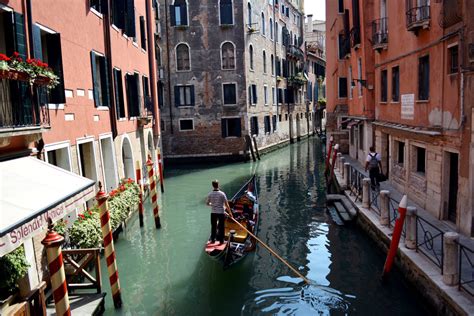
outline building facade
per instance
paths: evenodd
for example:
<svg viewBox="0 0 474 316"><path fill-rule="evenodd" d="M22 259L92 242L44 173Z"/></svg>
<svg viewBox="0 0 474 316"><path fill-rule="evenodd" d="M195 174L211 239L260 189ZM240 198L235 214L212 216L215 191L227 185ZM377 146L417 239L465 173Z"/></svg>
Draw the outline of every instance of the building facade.
<svg viewBox="0 0 474 316"><path fill-rule="evenodd" d="M295 80L291 88L288 83L293 78L303 78L303 1L258 1L222 0L211 4L176 0L159 2L157 48L160 73L159 91L162 96L160 106L162 124L164 155L167 160L185 160L198 157L219 159L224 156L239 160L244 159L248 153L248 145L245 140L246 136L254 137L260 150L307 135L310 112L304 99L305 80Z"/></svg>
<svg viewBox="0 0 474 316"><path fill-rule="evenodd" d="M367 4L357 1L341 1L327 1L328 9L327 27L333 27L327 42L329 56L339 56L328 63L328 107L332 115L331 130L336 134L346 133L349 154L363 163L370 146L375 145L376 149L382 156L383 171L389 175L390 182L437 218L445 220L463 233L471 236L473 227L473 184L470 128L472 127L472 79L473 57L472 1L422 1L392 2L380 0Z"/></svg>
<svg viewBox="0 0 474 316"><path fill-rule="evenodd" d="M306 70L308 78L307 89L307 96L310 108L313 109L314 114L313 121L313 127L315 132L321 133L325 130L326 112L326 83L325 79L326 75L326 58L325 39L326 35L325 26L325 21L313 20L313 16L308 14L305 25L305 50Z"/></svg>

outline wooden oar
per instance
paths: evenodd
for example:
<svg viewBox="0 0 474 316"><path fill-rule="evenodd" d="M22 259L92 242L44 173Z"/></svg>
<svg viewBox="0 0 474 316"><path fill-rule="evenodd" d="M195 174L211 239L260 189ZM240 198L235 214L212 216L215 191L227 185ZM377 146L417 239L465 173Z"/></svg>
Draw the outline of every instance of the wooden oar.
<svg viewBox="0 0 474 316"><path fill-rule="evenodd" d="M262 241L251 232L233 217L234 216L229 215L230 220L231 219L243 229L246 231L262 245L272 254L276 257L289 268L298 276L304 280L307 284L310 284L310 281L300 273L294 268L286 261L273 250L265 243Z"/></svg>

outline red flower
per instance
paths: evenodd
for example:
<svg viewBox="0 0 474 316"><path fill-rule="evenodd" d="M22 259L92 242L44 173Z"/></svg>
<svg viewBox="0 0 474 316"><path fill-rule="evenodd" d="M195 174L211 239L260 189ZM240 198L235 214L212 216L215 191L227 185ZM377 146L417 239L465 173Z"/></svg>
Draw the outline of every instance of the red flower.
<svg viewBox="0 0 474 316"><path fill-rule="evenodd" d="M7 56L4 54L0 54L0 61L10 61L11 59Z"/></svg>
<svg viewBox="0 0 474 316"><path fill-rule="evenodd" d="M89 211L89 215L93 216L92 215L92 211Z"/></svg>
<svg viewBox="0 0 474 316"><path fill-rule="evenodd" d="M18 52L14 52L13 55L13 57L19 57L19 53Z"/></svg>
<svg viewBox="0 0 474 316"><path fill-rule="evenodd" d="M29 64L35 63L35 60L33 59L28 59L25 61Z"/></svg>
<svg viewBox="0 0 474 316"><path fill-rule="evenodd" d="M120 191L124 191L125 190L125 186L123 185L120 186Z"/></svg>
<svg viewBox="0 0 474 316"><path fill-rule="evenodd" d="M18 57L17 60L18 62L22 62L24 60L20 57Z"/></svg>

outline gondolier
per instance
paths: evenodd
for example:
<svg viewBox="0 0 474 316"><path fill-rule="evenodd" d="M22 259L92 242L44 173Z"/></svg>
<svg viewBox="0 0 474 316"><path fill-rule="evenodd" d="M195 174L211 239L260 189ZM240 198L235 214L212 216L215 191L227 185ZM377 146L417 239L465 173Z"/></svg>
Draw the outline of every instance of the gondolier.
<svg viewBox="0 0 474 316"><path fill-rule="evenodd" d="M224 234L225 212L226 208L230 213L230 208L228 202L227 197L225 193L219 189L219 184L218 180L214 180L212 183L213 190L209 193L207 199L206 204L211 207L211 235L209 243L215 243L216 237L220 244L224 244Z"/></svg>

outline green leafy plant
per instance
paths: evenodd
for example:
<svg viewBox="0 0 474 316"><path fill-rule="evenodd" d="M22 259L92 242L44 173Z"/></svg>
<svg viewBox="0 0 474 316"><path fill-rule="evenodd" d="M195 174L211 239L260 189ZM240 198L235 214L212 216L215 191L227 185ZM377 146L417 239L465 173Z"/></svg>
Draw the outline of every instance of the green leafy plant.
<svg viewBox="0 0 474 316"><path fill-rule="evenodd" d="M100 223L99 207L95 206L78 215L77 221L68 229L66 229L66 221L62 220L55 225L55 230L59 233L63 234L68 233L71 245L78 248L91 248L100 247L102 243L102 235ZM131 179L122 179L120 186L116 189L111 191L109 195L108 203L110 215L110 222L112 230L116 230L123 221L128 218L131 209L137 205L139 201L139 186Z"/></svg>
<svg viewBox="0 0 474 316"><path fill-rule="evenodd" d="M0 258L0 298L3 298L7 296L17 290L17 281L26 275L29 265L25 257L24 248L25 247L21 246L16 249L8 254Z"/></svg>
<svg viewBox="0 0 474 316"><path fill-rule="evenodd" d="M326 99L322 97L321 96L318 100L318 104L321 106L325 106L326 104Z"/></svg>
<svg viewBox="0 0 474 316"><path fill-rule="evenodd" d="M300 72L293 76L292 76L288 78L288 82L290 85L297 86L303 86L307 81L307 80L301 72Z"/></svg>

